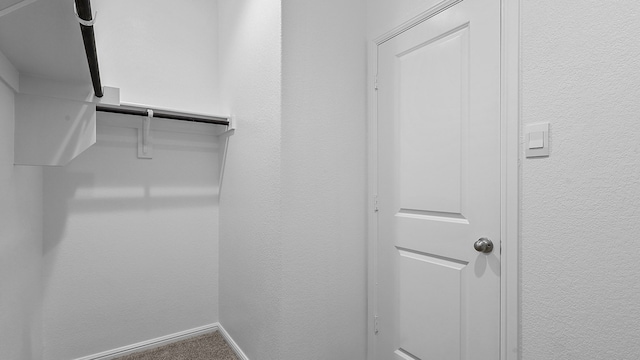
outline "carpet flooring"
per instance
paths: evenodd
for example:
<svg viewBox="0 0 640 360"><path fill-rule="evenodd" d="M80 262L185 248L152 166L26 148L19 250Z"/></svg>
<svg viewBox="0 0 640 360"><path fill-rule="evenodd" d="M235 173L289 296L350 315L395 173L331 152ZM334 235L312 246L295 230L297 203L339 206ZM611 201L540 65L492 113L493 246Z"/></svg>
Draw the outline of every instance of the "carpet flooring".
<svg viewBox="0 0 640 360"><path fill-rule="evenodd" d="M180 341L167 345L153 349L120 357L113 360L239 360L233 351L226 342L218 330L216 332Z"/></svg>

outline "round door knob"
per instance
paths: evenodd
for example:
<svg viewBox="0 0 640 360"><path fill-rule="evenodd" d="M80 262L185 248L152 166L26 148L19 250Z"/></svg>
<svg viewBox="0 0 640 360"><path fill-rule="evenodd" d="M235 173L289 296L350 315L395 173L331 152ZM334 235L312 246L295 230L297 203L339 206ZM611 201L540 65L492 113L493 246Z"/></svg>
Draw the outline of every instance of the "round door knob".
<svg viewBox="0 0 640 360"><path fill-rule="evenodd" d="M482 237L474 243L474 249L479 252L486 253L491 253L493 249L493 243L490 239Z"/></svg>

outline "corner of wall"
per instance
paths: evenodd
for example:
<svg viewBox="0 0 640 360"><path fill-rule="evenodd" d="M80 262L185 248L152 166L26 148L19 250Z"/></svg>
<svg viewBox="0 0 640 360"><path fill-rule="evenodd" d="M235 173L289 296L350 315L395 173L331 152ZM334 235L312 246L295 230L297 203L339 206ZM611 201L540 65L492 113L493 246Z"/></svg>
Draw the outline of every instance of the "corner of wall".
<svg viewBox="0 0 640 360"><path fill-rule="evenodd" d="M16 88L4 84L6 80L0 83L0 294L0 346L2 358L21 360L37 360L41 358L42 320L42 267L43 223L42 219L43 201L42 168L30 167L13 166L15 117L14 106ZM13 79L9 77L9 82L16 82L18 77L15 73Z"/></svg>
<svg viewBox="0 0 640 360"><path fill-rule="evenodd" d="M339 358L364 359L366 355L366 206L367 202L366 111L366 36L365 1L349 1L333 0L321 1L306 0L283 2L282 147L281 162L282 194L283 300L283 358L335 359Z"/></svg>
<svg viewBox="0 0 640 360"><path fill-rule="evenodd" d="M220 75L222 104L237 122L238 128L227 140L224 163L224 176L220 199L220 321L249 358L280 359L279 329L281 301L281 253L280 220L281 76L281 0L219 0Z"/></svg>
<svg viewBox="0 0 640 360"><path fill-rule="evenodd" d="M0 79L15 92L19 92L19 73L17 69L13 65L7 57L0 51Z"/></svg>

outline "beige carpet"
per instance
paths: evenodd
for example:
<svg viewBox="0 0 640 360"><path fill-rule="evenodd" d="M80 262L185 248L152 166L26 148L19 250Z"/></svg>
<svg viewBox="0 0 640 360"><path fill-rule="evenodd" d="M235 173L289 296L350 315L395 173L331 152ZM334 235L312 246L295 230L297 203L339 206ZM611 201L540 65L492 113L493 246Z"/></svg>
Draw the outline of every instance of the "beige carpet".
<svg viewBox="0 0 640 360"><path fill-rule="evenodd" d="M218 331L216 332L199 336L170 344L165 346L117 358L116 360L239 360L235 354Z"/></svg>

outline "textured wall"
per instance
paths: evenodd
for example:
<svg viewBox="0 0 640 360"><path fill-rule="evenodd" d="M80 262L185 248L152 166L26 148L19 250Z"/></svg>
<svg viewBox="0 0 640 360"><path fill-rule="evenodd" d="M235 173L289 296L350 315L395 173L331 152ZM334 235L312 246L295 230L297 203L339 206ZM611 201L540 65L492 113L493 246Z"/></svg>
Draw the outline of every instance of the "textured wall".
<svg viewBox="0 0 640 360"><path fill-rule="evenodd" d="M366 201L366 48L364 1L314 0L283 0L282 91L282 229L283 252L282 331L283 351L281 359L364 359L366 347Z"/></svg>
<svg viewBox="0 0 640 360"><path fill-rule="evenodd" d="M121 88L121 101L138 103L190 112L218 113L218 96L217 1L203 0L177 1L139 0L135 1L121 0L92 0L92 6L98 13L95 28L101 74L103 85Z"/></svg>
<svg viewBox="0 0 640 360"><path fill-rule="evenodd" d="M108 119L122 118L126 121L143 121L123 115L99 114L97 143L65 167L46 168L44 172L44 210L43 321L44 360L73 359L217 322L218 212L219 147L216 136L158 131L159 125L152 120L154 156L151 160L137 159L137 136L136 129L110 126Z"/></svg>
<svg viewBox="0 0 640 360"><path fill-rule="evenodd" d="M580 2L523 0L521 9L522 91L522 120L524 124L551 121L551 154L549 158L522 160L522 336L524 360L551 359L637 359L640 352L640 283L636 266L640 261L637 238L640 231L640 64L640 45L638 41L640 5L637 1L586 1Z"/></svg>
<svg viewBox="0 0 640 360"><path fill-rule="evenodd" d="M33 360L41 358L41 265L42 243L42 169L34 167L13 166L14 142L14 93L0 80L0 358L10 360Z"/></svg>
<svg viewBox="0 0 640 360"><path fill-rule="evenodd" d="M220 49L220 70L222 102L238 122L238 130L229 139L221 189L220 208L220 319L222 324L251 360L280 359L279 348L281 280L281 263L289 259L282 259L280 231L280 179L281 53L280 38L281 20L279 0L219 0Z"/></svg>
<svg viewBox="0 0 640 360"><path fill-rule="evenodd" d="M221 322L251 359L297 359L364 358L366 313L365 278L365 91L365 47L363 3L293 1L283 2L281 19L279 1L264 2L248 1L221 1L219 5L221 33L220 54L223 99L238 122L238 131L229 139L221 193L221 239L220 304ZM339 57L340 62L328 60Z"/></svg>

